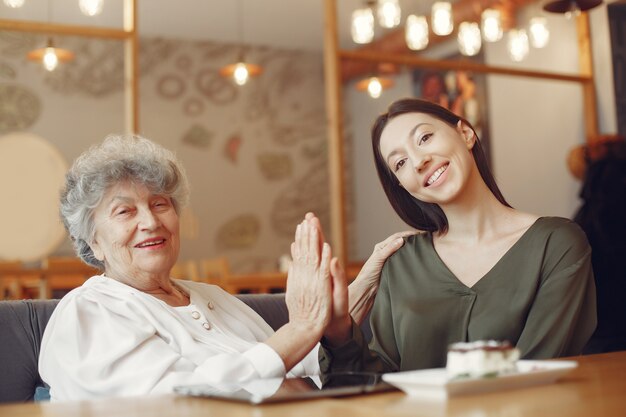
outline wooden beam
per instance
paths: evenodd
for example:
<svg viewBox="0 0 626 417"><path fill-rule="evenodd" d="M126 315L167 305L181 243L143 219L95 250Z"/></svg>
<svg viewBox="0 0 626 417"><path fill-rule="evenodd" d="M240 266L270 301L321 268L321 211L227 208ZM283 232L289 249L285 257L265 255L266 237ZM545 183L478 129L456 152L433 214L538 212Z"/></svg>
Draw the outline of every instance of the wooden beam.
<svg viewBox="0 0 626 417"><path fill-rule="evenodd" d="M23 21L0 19L0 30L7 31L12 31L47 34L51 35L72 36L89 37L109 39L117 39L119 40L126 39L132 36L132 33L119 29L91 27L87 26L59 24L28 21Z"/></svg>
<svg viewBox="0 0 626 417"><path fill-rule="evenodd" d="M334 255L341 261L343 265L347 265L346 239L345 190L343 173L344 161L344 153L342 98L342 87L340 75L340 66L337 24L337 13L335 0L324 0L325 21L324 42L324 65L328 138L328 161L330 197L331 241Z"/></svg>
<svg viewBox="0 0 626 417"><path fill-rule="evenodd" d="M589 78L582 84L583 92L583 112L585 123L585 135L587 143L590 144L598 139L599 132L595 84L593 74L593 57L590 38L590 25L588 12L582 12L576 19L578 42L580 73Z"/></svg>
<svg viewBox="0 0 626 417"><path fill-rule="evenodd" d="M443 70L463 70L484 73L507 75L575 82L583 83L592 82L591 76L586 75L572 75L548 72L525 70L503 67L490 66L467 60L450 61L425 59L415 55L407 54L400 54L371 51L347 51L343 50L338 52L341 58L347 60L391 63L413 67L429 68Z"/></svg>
<svg viewBox="0 0 626 417"><path fill-rule="evenodd" d="M125 128L128 133L139 133L139 48L137 30L137 9L135 0L124 0L124 30L132 35L124 40L124 52L125 56L124 63L124 79L125 84L124 88L125 96Z"/></svg>

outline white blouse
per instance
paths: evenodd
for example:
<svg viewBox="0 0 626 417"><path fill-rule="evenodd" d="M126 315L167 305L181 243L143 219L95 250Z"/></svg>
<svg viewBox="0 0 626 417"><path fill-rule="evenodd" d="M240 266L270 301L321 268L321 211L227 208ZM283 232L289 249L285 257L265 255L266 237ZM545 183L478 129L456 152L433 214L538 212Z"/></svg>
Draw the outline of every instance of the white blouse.
<svg viewBox="0 0 626 417"><path fill-rule="evenodd" d="M284 377L286 372L282 358L271 348L262 342L274 333L270 326L254 311L244 303L216 286L196 282L176 280L178 285L189 292L191 304L184 307L172 307L158 299L115 280L102 276L94 276L62 298L52 315L43 335L38 369L42 378L49 386L52 400L75 400L109 396L127 396L172 392L173 386L205 383L242 382L263 378ZM287 376L319 375L317 356L318 344Z"/></svg>

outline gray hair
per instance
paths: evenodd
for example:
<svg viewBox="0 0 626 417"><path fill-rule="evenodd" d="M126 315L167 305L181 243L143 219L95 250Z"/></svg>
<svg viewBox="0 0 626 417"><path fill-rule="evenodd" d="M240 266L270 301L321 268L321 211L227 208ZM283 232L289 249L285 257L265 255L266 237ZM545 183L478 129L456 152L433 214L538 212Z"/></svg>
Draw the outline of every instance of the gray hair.
<svg viewBox="0 0 626 417"><path fill-rule="evenodd" d="M142 137L134 135L108 135L101 144L90 148L76 159L66 176L65 188L61 191L60 206L60 214L65 227L73 243L76 253L84 262L104 271L104 263L95 257L89 243L93 241L95 232L94 217L95 208L99 205L107 191L114 185L124 181L129 181L146 186L152 193L165 195L170 198L177 213L187 204L189 193L188 183L183 167L172 152Z"/></svg>

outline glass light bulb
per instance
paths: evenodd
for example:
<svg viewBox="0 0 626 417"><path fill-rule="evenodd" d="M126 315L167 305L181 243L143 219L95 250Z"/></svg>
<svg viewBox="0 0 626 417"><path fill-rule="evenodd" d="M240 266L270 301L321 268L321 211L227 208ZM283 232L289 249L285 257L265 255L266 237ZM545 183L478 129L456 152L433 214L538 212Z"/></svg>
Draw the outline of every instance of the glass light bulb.
<svg viewBox="0 0 626 417"><path fill-rule="evenodd" d="M535 48L541 48L545 47L548 43L550 35L547 25L547 20L542 17L535 17L530 20L529 30L531 45Z"/></svg>
<svg viewBox="0 0 626 417"><path fill-rule="evenodd" d="M513 29L509 32L508 39L508 46L509 54L512 60L518 62L522 61L529 53L529 40L526 31L523 29L517 30Z"/></svg>
<svg viewBox="0 0 626 417"><path fill-rule="evenodd" d="M381 95L383 90L382 85L380 81L377 77L371 77L367 87L368 93L372 98L379 98Z"/></svg>
<svg viewBox="0 0 626 417"><path fill-rule="evenodd" d="M96 16L102 12L104 0L79 0L79 7L81 11L84 15L90 16Z"/></svg>
<svg viewBox="0 0 626 417"><path fill-rule="evenodd" d="M47 47L43 56L43 64L46 70L49 71L53 71L58 65L58 57L54 48L52 47Z"/></svg>
<svg viewBox="0 0 626 417"><path fill-rule="evenodd" d="M236 84L241 86L247 83L247 82L249 78L249 73L247 67L244 63L240 62L235 67L235 69L233 73L233 77Z"/></svg>
<svg viewBox="0 0 626 417"><path fill-rule="evenodd" d="M4 3L7 7L12 8L19 8L23 6L25 2L25 0L4 0Z"/></svg>
<svg viewBox="0 0 626 417"><path fill-rule="evenodd" d="M482 45L480 27L479 29L478 23L472 22L462 22L459 26L458 35L457 37L460 51L463 55L470 56L476 55L480 50Z"/></svg>
<svg viewBox="0 0 626 417"><path fill-rule="evenodd" d="M427 20L425 16L409 15L407 18L405 32L405 39L408 47L413 50L422 50L428 45L429 39L429 33Z"/></svg>
<svg viewBox="0 0 626 417"><path fill-rule="evenodd" d="M401 11L400 6L398 0L378 0L378 4L377 11L378 21L381 26L387 28L391 28L395 27L399 25L401 20Z"/></svg>
<svg viewBox="0 0 626 417"><path fill-rule="evenodd" d="M437 2L433 4L431 12L431 21L433 32L438 35L443 36L449 35L453 30L453 21L452 17L451 4L447 2Z"/></svg>
<svg viewBox="0 0 626 417"><path fill-rule="evenodd" d="M374 16L371 8L356 9L352 14L351 33L353 41L358 44L366 44L372 42L374 35Z"/></svg>
<svg viewBox="0 0 626 417"><path fill-rule="evenodd" d="M494 42L499 40L503 37L503 32L501 18L501 14L499 10L491 9L485 9L481 14L483 38L489 42Z"/></svg>

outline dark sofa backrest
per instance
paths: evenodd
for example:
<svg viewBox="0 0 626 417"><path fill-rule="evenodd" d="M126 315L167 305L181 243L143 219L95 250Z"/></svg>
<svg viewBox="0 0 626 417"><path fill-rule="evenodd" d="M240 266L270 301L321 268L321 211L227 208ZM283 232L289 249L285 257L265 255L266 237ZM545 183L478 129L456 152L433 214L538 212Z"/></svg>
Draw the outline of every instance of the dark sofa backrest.
<svg viewBox="0 0 626 417"><path fill-rule="evenodd" d="M0 402L15 402L32 400L37 386L43 385L38 372L38 361L41 339L46 325L59 300L23 300L21 301L0 301Z"/></svg>
<svg viewBox="0 0 626 417"><path fill-rule="evenodd" d="M19 301L0 301L0 403L7 402L21 402L33 400L36 388L44 385L38 372L38 360L41 340L45 327L59 300L21 300ZM288 311L285 303L284 294L246 294L237 296L254 310L275 330L288 322ZM363 327L367 338L370 334L367 320Z"/></svg>

